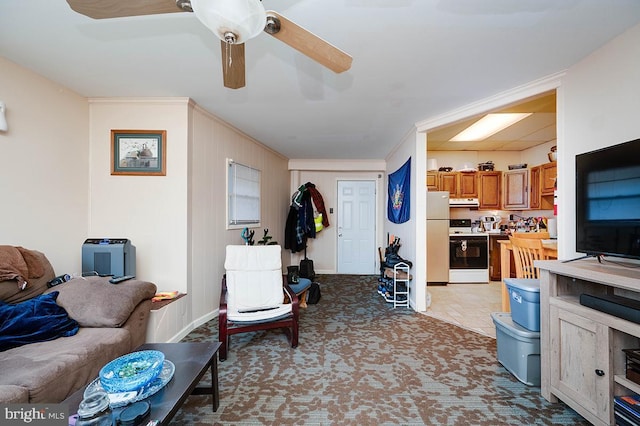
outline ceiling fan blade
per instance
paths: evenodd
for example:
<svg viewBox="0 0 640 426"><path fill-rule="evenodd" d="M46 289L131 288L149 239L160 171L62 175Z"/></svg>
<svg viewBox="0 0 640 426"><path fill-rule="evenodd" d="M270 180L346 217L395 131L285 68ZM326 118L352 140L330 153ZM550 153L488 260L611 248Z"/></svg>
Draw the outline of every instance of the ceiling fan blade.
<svg viewBox="0 0 640 426"><path fill-rule="evenodd" d="M274 11L267 11L267 23L266 32L326 67L337 73L343 72L349 69L352 63L352 57L314 34L291 21ZM270 28L270 20L274 19L279 22L279 29L274 29Z"/></svg>
<svg viewBox="0 0 640 426"><path fill-rule="evenodd" d="M78 13L96 19L103 19L133 16L170 13L177 12L185 12L181 8L176 5L176 0L74 0L66 0L71 8Z"/></svg>
<svg viewBox="0 0 640 426"><path fill-rule="evenodd" d="M222 65L224 86L228 88L235 89L241 88L245 86L245 47L244 43L238 44L231 44L221 41L222 61Z"/></svg>

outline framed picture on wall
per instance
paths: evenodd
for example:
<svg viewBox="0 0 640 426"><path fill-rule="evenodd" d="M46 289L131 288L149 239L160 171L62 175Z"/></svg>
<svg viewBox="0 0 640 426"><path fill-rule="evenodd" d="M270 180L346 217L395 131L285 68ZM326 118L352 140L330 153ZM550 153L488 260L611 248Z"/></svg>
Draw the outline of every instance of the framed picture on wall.
<svg viewBox="0 0 640 426"><path fill-rule="evenodd" d="M166 176L166 130L111 130L111 175L141 175Z"/></svg>

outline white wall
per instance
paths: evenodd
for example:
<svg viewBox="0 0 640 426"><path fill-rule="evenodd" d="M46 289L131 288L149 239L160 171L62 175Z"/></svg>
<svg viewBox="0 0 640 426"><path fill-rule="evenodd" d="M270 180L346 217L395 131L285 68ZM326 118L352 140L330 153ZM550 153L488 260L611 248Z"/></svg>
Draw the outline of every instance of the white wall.
<svg viewBox="0 0 640 426"><path fill-rule="evenodd" d="M91 173L90 234L95 237L109 236L130 238L137 249L137 277L156 283L161 291L177 290L188 293L189 306L176 321L183 334L214 316L218 309L225 248L227 244L243 244L240 230L227 230L225 226L226 158L233 158L236 162L262 170L262 226L254 231L262 237L262 228L268 228L273 235L282 234L286 217L289 181L286 159L213 116L186 98L163 99L91 99ZM110 176L110 129L167 130L167 157L166 176Z"/></svg>
<svg viewBox="0 0 640 426"><path fill-rule="evenodd" d="M521 162L529 162L529 167L543 164L549 162L549 158L548 155L551 150L551 148L555 146L557 149L557 140L555 140L530 148L526 150L522 151Z"/></svg>
<svg viewBox="0 0 640 426"><path fill-rule="evenodd" d="M425 311L427 307L426 302L426 155L426 139L424 134L418 134L410 132L386 159L387 165L387 176L397 170L411 157L410 215L410 220L401 224L395 224L388 220L386 213L388 198L387 191L388 179L385 179L385 196L383 201L385 214L385 235L390 234L400 237L402 246L399 252L400 256L414 263L410 273L414 276L410 283L410 295L409 299L411 307L417 311Z"/></svg>
<svg viewBox="0 0 640 426"><path fill-rule="evenodd" d="M636 117L640 107L640 72L640 25L636 25L618 37L567 70L513 89L454 111L417 123L418 132L422 132L526 98L536 94L557 89L558 212L558 239L559 259L569 259L579 256L575 249L575 154L635 139L640 137L640 120ZM541 158L542 152L531 152Z"/></svg>
<svg viewBox="0 0 640 426"><path fill-rule="evenodd" d="M88 238L129 238L136 247L136 272L137 278L154 282L161 291L178 290L186 293L188 264L187 252L188 184L188 129L187 98L167 99L103 99L90 99L90 139L89 171L90 190ZM111 129L130 130L167 130L166 157L166 176L133 176L111 175L110 158L111 146L110 135Z"/></svg>
<svg viewBox="0 0 640 426"><path fill-rule="evenodd" d="M225 247L229 244L245 244L241 237L241 229L226 230L225 223L226 170L226 158L230 158L239 163L261 170L261 227L254 229L256 242L263 237L263 229L268 228L271 236L282 245L285 223L288 211L289 189L289 172L287 168L287 159L213 116L194 104L190 111L191 145L189 173L189 232L190 240L188 249L190 262L189 269L190 295L192 302L192 322L197 325L208 319L217 311L219 304L221 279L224 272ZM283 264L287 266L288 256L283 248Z"/></svg>
<svg viewBox="0 0 640 426"><path fill-rule="evenodd" d="M562 149L558 148L559 175L558 186L558 203L559 215L558 230L561 243L559 247L559 258L572 258L577 256L575 249L575 155L581 153L635 139L640 138L640 122L638 115L640 108L640 24L627 31L568 70L563 82L561 90L559 118L562 117L562 128L559 127L558 137L562 144Z"/></svg>
<svg viewBox="0 0 640 426"><path fill-rule="evenodd" d="M89 127L89 107L85 98L20 66L0 57L0 99L6 103L9 132L0 132L0 158L2 162L0 169L0 244L21 246L43 252L51 262L57 274L70 273L79 273L81 269L81 246L86 237L89 189L88 179Z"/></svg>
<svg viewBox="0 0 640 426"><path fill-rule="evenodd" d="M224 158L229 157L262 170L262 224L275 236L283 235L290 190L286 159L201 109L186 98L151 99L86 99L22 67L0 57L0 99L6 103L9 132L0 132L0 195L3 201L0 211L0 244L17 245L45 252L57 273L81 273L81 244L88 237L129 237L137 248L137 276L155 282L161 290L178 290L189 293L189 306L174 316L179 329L185 330L214 315L218 308L225 244L242 244L239 231L225 231ZM110 171L110 129L167 130L167 176L111 176ZM261 228L255 234L262 236Z"/></svg>

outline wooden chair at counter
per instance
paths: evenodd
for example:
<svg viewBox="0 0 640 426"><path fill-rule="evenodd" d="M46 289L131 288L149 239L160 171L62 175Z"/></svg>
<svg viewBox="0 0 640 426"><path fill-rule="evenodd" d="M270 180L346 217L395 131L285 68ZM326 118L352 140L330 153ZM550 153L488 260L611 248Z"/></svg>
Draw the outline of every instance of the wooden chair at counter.
<svg viewBox="0 0 640 426"><path fill-rule="evenodd" d="M533 237L518 238L511 236L509 239L512 246L516 270L516 278L521 279L538 279L538 270L534 266L534 260L545 260L544 249L542 243L542 238L531 238ZM505 282L509 281L505 278Z"/></svg>
<svg viewBox="0 0 640 426"><path fill-rule="evenodd" d="M510 237L509 239L511 244L515 263L516 274L516 278L504 278L504 285L507 291L507 297L512 313L513 311L512 303L518 304L518 311L522 312L524 304L521 292L520 291L524 289L533 292L537 289L539 292L540 284L538 269L534 265L534 260L541 260L545 258L542 243L542 238L518 238Z"/></svg>
<svg viewBox="0 0 640 426"><path fill-rule="evenodd" d="M506 284L508 279L511 279L510 273L511 269L511 253L513 253L514 266L516 271L516 278L520 278L521 276L516 263L517 256L512 241L514 239L525 241L534 241L536 248L539 243L542 248L542 259L556 258L557 254L556 248L552 249L545 247L543 240L549 241L550 236L546 230L542 232L516 232L509 237L509 241L503 240L505 244L501 244L501 274L503 282L501 300L502 298L502 309L505 313L510 311L510 298Z"/></svg>

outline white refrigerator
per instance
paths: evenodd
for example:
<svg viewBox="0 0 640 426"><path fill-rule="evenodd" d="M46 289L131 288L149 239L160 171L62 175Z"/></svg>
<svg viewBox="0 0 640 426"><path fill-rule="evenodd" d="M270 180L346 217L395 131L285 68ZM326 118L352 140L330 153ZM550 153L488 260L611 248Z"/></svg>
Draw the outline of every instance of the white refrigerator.
<svg viewBox="0 0 640 426"><path fill-rule="evenodd" d="M427 206L426 204L427 215L427 283L447 283L449 280L449 208L449 191L434 191L432 192L427 192Z"/></svg>

